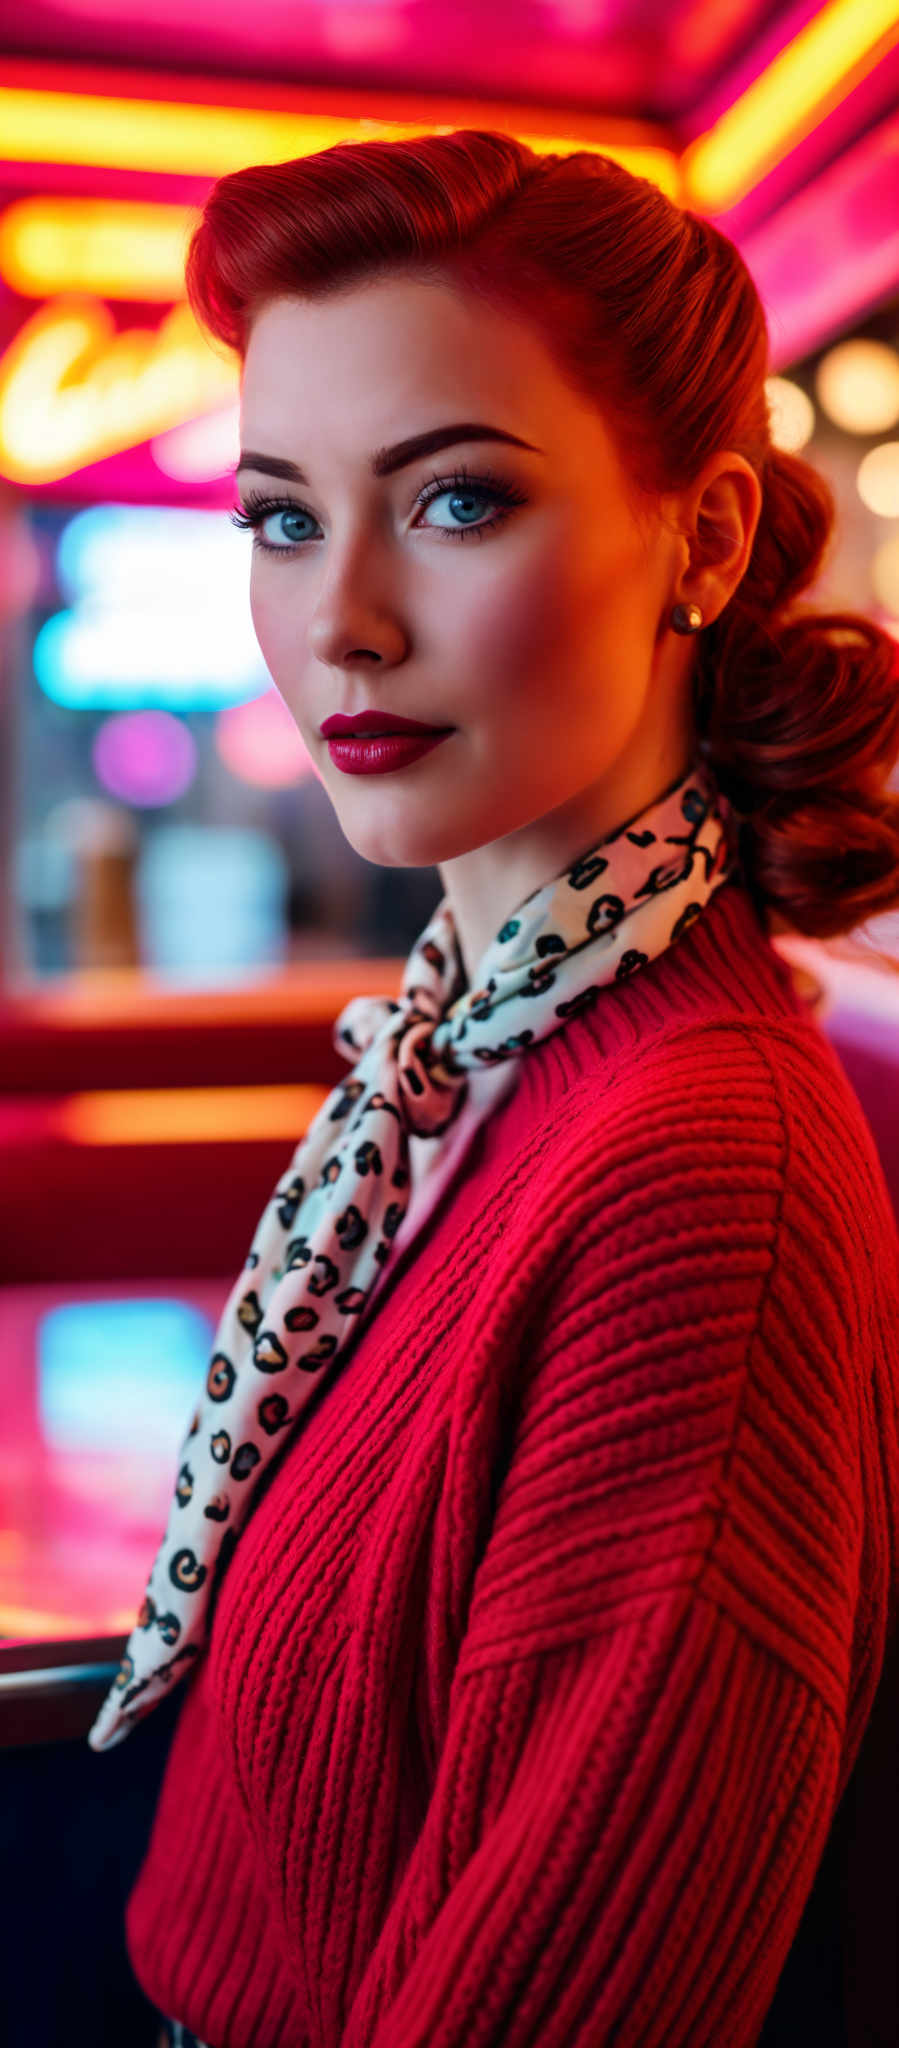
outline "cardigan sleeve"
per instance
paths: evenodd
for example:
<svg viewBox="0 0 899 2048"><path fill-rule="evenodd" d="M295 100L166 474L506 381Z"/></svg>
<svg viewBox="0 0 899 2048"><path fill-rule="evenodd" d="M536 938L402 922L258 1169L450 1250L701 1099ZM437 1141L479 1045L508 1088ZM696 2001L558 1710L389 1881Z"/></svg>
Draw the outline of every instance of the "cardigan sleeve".
<svg viewBox="0 0 899 2048"><path fill-rule="evenodd" d="M815 1879L843 1785L863 1524L857 1373L879 1309L864 1238L872 1223L870 1161L855 1162L865 1188L853 1196L850 1140L841 1177L822 1189L812 1145L801 1138L802 1075L795 1097L747 1033L739 1058L756 1076L759 1096L739 1123L723 1114L721 1071L707 1091L691 1082L690 1116L672 1115L677 1059L641 1115L568 1160L550 1289L533 1279L534 1318L514 1435L452 1682L447 1724L426 1815L346 2021L341 2048L658 2048L755 2043Z"/></svg>
<svg viewBox="0 0 899 2048"><path fill-rule="evenodd" d="M649 1614L549 1656L508 1660L460 1682L428 1820L343 2034L345 2048L577 2048L692 2048L699 2042L749 2048L756 2041L822 1855L835 1806L841 1732L821 1698L703 1594L685 1591L656 1602Z"/></svg>

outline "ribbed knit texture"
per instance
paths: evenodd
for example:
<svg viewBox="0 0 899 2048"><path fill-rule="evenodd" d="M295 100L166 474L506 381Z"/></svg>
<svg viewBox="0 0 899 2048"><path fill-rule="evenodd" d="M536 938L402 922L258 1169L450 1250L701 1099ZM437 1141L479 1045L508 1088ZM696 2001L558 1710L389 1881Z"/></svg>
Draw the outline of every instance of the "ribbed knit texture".
<svg viewBox="0 0 899 2048"><path fill-rule="evenodd" d="M222 1583L209 1649L187 1687L147 1852L126 1913L129 1954L147 1996L215 2048L747 2048L760 2034L870 1712L899 1586L899 1239L874 1141L842 1068L735 879L671 947L518 1062L516 1087L478 1132L457 1177L387 1278L375 1313L272 1470Z"/></svg>

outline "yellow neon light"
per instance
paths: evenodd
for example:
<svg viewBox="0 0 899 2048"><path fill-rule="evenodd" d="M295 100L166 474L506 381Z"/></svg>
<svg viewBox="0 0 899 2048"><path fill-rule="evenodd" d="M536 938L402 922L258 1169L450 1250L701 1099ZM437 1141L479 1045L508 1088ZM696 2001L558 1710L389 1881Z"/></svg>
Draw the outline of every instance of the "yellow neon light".
<svg viewBox="0 0 899 2048"><path fill-rule="evenodd" d="M200 216L199 209L160 203L34 196L11 203L0 217L0 273L15 293L41 297L72 291L147 301L175 302L184 295L184 267L189 237Z"/></svg>
<svg viewBox="0 0 899 2048"><path fill-rule="evenodd" d="M158 99L126 99L98 94L0 86L0 132L6 161L77 164L213 177L254 163L283 161L321 150L337 142L378 138L395 139L430 132L449 132L424 118L408 122L373 118L208 105ZM515 131L538 152L591 148L607 154L676 197L680 190L675 152L660 144L620 141L612 130L608 140L594 132L587 138L523 134L517 109L471 104L459 106L457 125L496 125L515 120Z"/></svg>
<svg viewBox="0 0 899 2048"><path fill-rule="evenodd" d="M213 352L185 303L174 307L157 329L131 328L116 332L113 316L100 300L70 297L43 306L23 325L0 360L0 474L19 484L48 483L235 398L240 389L237 365Z"/></svg>
<svg viewBox="0 0 899 2048"><path fill-rule="evenodd" d="M327 1087L309 1084L288 1084L83 1092L58 1103L53 1116L54 1131L70 1142L95 1146L164 1143L228 1142L301 1137L330 1092Z"/></svg>
<svg viewBox="0 0 899 2048"><path fill-rule="evenodd" d="M832 0L789 43L707 133L688 146L680 161L688 206L709 212L722 211L737 201L822 120L899 40L899 5L896 0Z"/></svg>
<svg viewBox="0 0 899 2048"><path fill-rule="evenodd" d="M281 160L301 153L299 142L305 135L305 150L318 149L344 137L349 123L330 117L300 116L250 108L194 105L186 102L114 97L97 94L11 87L0 89L0 130L5 158L10 161L75 164L214 176L253 162Z"/></svg>

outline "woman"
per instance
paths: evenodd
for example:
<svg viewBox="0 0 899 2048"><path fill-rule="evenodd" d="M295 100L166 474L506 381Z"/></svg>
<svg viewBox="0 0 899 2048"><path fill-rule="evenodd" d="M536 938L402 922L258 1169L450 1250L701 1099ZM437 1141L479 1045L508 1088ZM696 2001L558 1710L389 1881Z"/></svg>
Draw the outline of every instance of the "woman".
<svg viewBox="0 0 899 2048"><path fill-rule="evenodd" d="M594 2048L757 2041L871 1710L897 1587L899 1241L873 1139L839 1064L769 939L773 923L828 936L899 904L899 715L891 640L862 617L798 612L834 518L829 490L805 462L770 445L764 313L739 254L722 235L601 155L539 156L504 133L462 131L338 148L219 180L189 248L186 284L198 318L242 360L241 524L253 527L251 607L261 649L357 852L384 866L439 866L445 894L407 961L400 1001L360 996L338 1018L334 1040L352 1065L286 1166L222 1316L203 1397L184 1443L169 1523L119 1675L89 1739L102 1750L190 1677L126 1928L136 1976L167 2022L161 2038L238 2048ZM395 738L358 735L374 712Z"/></svg>

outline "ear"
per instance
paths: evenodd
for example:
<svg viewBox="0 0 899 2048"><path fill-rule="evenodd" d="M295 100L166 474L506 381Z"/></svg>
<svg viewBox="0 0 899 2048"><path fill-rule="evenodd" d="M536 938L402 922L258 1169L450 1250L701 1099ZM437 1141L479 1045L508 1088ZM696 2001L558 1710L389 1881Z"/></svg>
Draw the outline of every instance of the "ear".
<svg viewBox="0 0 899 2048"><path fill-rule="evenodd" d="M675 601L700 604L704 625L712 624L724 608L747 568L762 506L762 486L748 460L730 450L712 458L682 502L682 529L688 539L690 559L675 594Z"/></svg>

